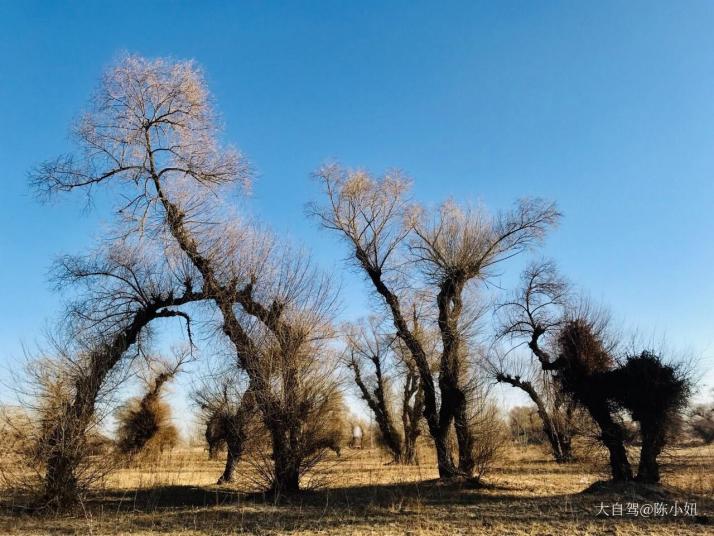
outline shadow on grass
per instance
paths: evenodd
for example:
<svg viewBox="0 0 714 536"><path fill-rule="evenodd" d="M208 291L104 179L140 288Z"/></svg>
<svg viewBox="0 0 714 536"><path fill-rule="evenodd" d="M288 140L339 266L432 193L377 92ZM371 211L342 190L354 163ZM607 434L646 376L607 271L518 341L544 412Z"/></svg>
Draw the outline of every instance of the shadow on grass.
<svg viewBox="0 0 714 536"><path fill-rule="evenodd" d="M497 525L505 520L513 524L513 529L524 530L533 523L546 522L569 526L573 523L590 522L605 523L618 521L597 518L597 504L627 500L617 494L624 491L604 486L579 493L538 496L515 495L512 487L489 486L484 489L470 489L461 482L442 483L434 480L409 483L335 487L308 491L276 498L263 494L242 493L227 487L176 485L126 491L105 491L86 503L85 507L93 518L118 531L176 531L191 527L212 533L243 532L258 534L280 531L318 530L329 534L349 532L349 527L411 527L416 523L430 523L436 520L447 525L460 527ZM627 520L647 527L653 524L668 526L667 531L674 534L682 523L695 523L695 519L671 518ZM711 509L711 501L707 501L701 508Z"/></svg>

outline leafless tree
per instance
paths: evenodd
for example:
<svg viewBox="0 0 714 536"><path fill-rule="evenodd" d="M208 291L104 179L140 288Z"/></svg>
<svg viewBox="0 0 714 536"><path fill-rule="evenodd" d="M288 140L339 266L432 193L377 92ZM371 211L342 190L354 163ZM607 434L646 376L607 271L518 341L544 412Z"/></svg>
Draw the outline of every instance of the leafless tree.
<svg viewBox="0 0 714 536"><path fill-rule="evenodd" d="M542 370L540 360L537 365L530 359L519 359L514 353L518 346L502 353L495 344L485 364L489 373L497 382L508 384L525 392L534 404L555 460L559 463L570 461L572 457L572 419L575 408L574 401L563 392L550 370ZM499 340L507 336L520 342L525 338L531 349L538 348L537 343L527 339L534 333L543 331L538 337L550 334L561 326L563 321L562 311L572 299L568 284L557 276L552 262L530 264L522 274L522 283L512 299L500 305L498 309L502 316L502 327L497 336Z"/></svg>
<svg viewBox="0 0 714 536"><path fill-rule="evenodd" d="M381 441L396 463L415 464L417 460L416 455L416 441L421 432L421 421L423 413L424 399L418 372L409 352L401 345L395 335L384 330L377 318L372 316L366 323L353 326L347 334L346 364L351 370L362 399L366 402L380 430ZM395 415L398 410L401 415L401 432L397 427ZM418 334L420 328L414 328L414 332ZM368 370L367 376L365 372L366 366Z"/></svg>
<svg viewBox="0 0 714 536"><path fill-rule="evenodd" d="M257 430L260 420L254 412L255 401L246 399L242 379L236 376L240 376L240 370L233 365L224 370L210 376L193 393L194 402L201 408L202 421L205 428L205 439L209 449L209 455L213 460L224 447L226 450L226 463L223 472L216 483L221 484L233 481L236 465L243 455L250 440L260 434Z"/></svg>
<svg viewBox="0 0 714 536"><path fill-rule="evenodd" d="M552 262L531 264L522 274L522 286L511 301L506 302L501 308L503 316L502 336L510 336L519 343L526 342L544 372L552 374L562 390L571 393L577 402L583 405L600 428L602 441L610 453L610 463L613 480L632 480L632 472L624 445L624 431L613 415L614 409L607 397L592 385L592 375L607 370L612 364L611 352L613 347L607 340L607 317L593 312L586 307L579 311L575 308L568 284L558 274Z"/></svg>
<svg viewBox="0 0 714 536"><path fill-rule="evenodd" d="M140 247L121 242L112 244L98 253L84 257L64 257L55 265L54 276L58 286L72 285L78 292L68 304L68 312L57 337L51 340L51 357L42 359L35 370L46 371L43 375L28 378L31 392L25 401L36 419L42 422L36 461L43 468L42 503L54 508L70 507L79 499L89 480L77 477L87 457L87 435L100 419L97 406L136 356L141 355L149 335L148 326L154 319L176 317L186 322L190 332L189 316L179 306L201 299L201 294L194 290L192 281L176 271L167 269L163 263L154 263Z"/></svg>
<svg viewBox="0 0 714 536"><path fill-rule="evenodd" d="M467 423L468 395L465 359L468 354L465 335L469 327L464 300L467 285L472 282L483 282L501 262L538 243L560 216L553 205L536 200L521 201L514 211L492 216L483 209L465 210L448 201L434 214L411 204L408 198L409 182L396 171L376 180L363 171L350 172L333 165L322 168L316 175L325 190L326 204L312 204L309 211L317 217L323 227L337 232L347 243L355 263L368 279L390 315L397 335L411 354L419 373L424 396L424 415L436 448L440 477L470 475L473 471L473 436ZM434 296L437 323L441 339L441 352L438 378L432 373L427 353L408 325L408 312L402 304L409 289L429 288ZM447 435L452 424L456 427L459 449L459 464L455 465L446 444Z"/></svg>
<svg viewBox="0 0 714 536"><path fill-rule="evenodd" d="M191 62L151 61L130 55L107 71L89 109L74 130L80 149L77 155L64 156L40 166L33 179L39 190L46 193L83 189L88 192L102 184L115 184L124 199L119 211L125 220L124 235L158 237L171 257L183 258L200 277L202 294L217 307L222 317L222 331L235 347L238 365L250 378L244 399L254 401L272 435L277 489L297 489L299 477L296 435L312 408L295 396L317 396L294 388L305 383L304 373L313 365L317 341L324 337L328 309L335 301L322 290L304 284L308 273L304 264L275 264L281 292L272 295L256 287L271 288L276 281L266 281L265 258L271 256L271 248L251 226L242 225L222 202L222 189L249 183L249 173L244 161L234 149L221 147L217 140L217 123L201 72ZM307 305L305 292L324 301ZM278 376L283 387L277 393L275 387Z"/></svg>
<svg viewBox="0 0 714 536"><path fill-rule="evenodd" d="M687 423L691 433L702 441L707 445L714 442L714 404L699 404L691 408L687 419Z"/></svg>
<svg viewBox="0 0 714 536"><path fill-rule="evenodd" d="M564 393L570 396L587 411L600 428L600 439L609 452L612 477L615 481L633 480L633 472L624 446L625 431L616 418L617 411L625 410L639 423L642 442L637 480L648 482L659 482L659 467L657 459L667 441L667 434L689 396L690 380L684 367L664 363L660 357L649 351L627 354L621 360L617 355L617 341L612 335L607 316L585 305L575 306L568 296L567 284L559 277L551 263L530 266L523 275L523 287L514 300L503 306L505 320L502 334L512 336L521 341L525 340L543 371L551 373Z"/></svg>
<svg viewBox="0 0 714 536"><path fill-rule="evenodd" d="M396 426L393 414L394 410L393 389L393 380L388 369L395 365L390 360L392 340L388 334L382 333L376 325L377 321L373 318L369 320L369 325L355 326L348 331L345 362L352 372L361 396L373 414L380 431L382 443L395 462L399 463L403 461L403 440ZM364 364L371 363L370 377L365 377Z"/></svg>
<svg viewBox="0 0 714 536"><path fill-rule="evenodd" d="M528 364L522 367L512 367L511 360L501 359L488 364L489 373L497 382L510 385L521 390L528 396L535 406L535 412L541 425L543 438L547 441L554 459L558 464L573 461L572 443L576 428L573 422L576 416L576 406L573 400L564 393L549 373L545 373Z"/></svg>
<svg viewBox="0 0 714 536"><path fill-rule="evenodd" d="M274 271L266 270L235 298L244 310L241 320L251 338L251 347L245 350L257 353L256 361L260 367L255 377L263 387L255 391L256 401L262 412L264 422L272 438L273 452L272 456L274 475L270 486L277 492L298 490L300 478L319 461L326 449L337 446L336 442L340 441L325 423L340 412L341 389L336 376L337 357L330 346L335 335L332 325L336 303L335 290L328 277L314 268L307 257L281 250Z"/></svg>

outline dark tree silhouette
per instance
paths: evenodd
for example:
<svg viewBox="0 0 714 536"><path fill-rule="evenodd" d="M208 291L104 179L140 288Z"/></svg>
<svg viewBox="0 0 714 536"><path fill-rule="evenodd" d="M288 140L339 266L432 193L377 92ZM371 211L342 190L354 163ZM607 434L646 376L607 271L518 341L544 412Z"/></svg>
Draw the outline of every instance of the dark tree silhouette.
<svg viewBox="0 0 714 536"><path fill-rule="evenodd" d="M659 481L659 466L657 461L678 414L686 405L690 390L690 380L684 368L664 364L660 358L648 351L626 357L623 365L618 365L614 357L614 343L608 342L608 319L586 307L575 308L569 300L567 285L558 276L552 263L529 266L523 277L524 285L514 300L503 305L505 316L502 334L524 339L544 371L551 373L565 393L587 410L600 429L600 439L609 452L612 477L615 481L633 480L633 472L625 447L625 430L615 417L617 411L626 410L639 425L642 444L637 480L650 483Z"/></svg>
<svg viewBox="0 0 714 536"><path fill-rule="evenodd" d="M244 160L234 149L218 144L217 123L202 74L192 62L152 61L130 55L106 72L90 107L74 130L80 149L76 155L64 155L41 166L34 181L46 193L83 189L88 192L101 185L114 184L120 189L123 201L119 211L125 222L123 230L127 237L151 237L161 241L163 249L176 257L175 263L190 267L201 282L201 295L221 312L221 330L234 347L238 366L247 374L254 399L273 441L274 491L297 490L300 476L319 448L304 439L306 421L316 416L335 392L324 371L336 295L325 277L312 269L304 256L286 250L276 251L271 236L237 220L221 202L220 189L248 184L250 175ZM319 394L308 385L307 375L314 373L323 392Z"/></svg>
<svg viewBox="0 0 714 536"><path fill-rule="evenodd" d="M361 396L373 414L381 436L381 442L391 455L395 463L413 464L417 463L416 452L416 441L421 432L420 424L424 407L424 399L417 369L409 353L394 335L384 332L380 327L380 322L373 318L367 325L354 326L347 334L348 345L345 361L352 373ZM395 414L396 410L401 412L401 430L397 429ZM365 377L364 368L369 365L369 377ZM419 328L415 327L414 332L418 334Z"/></svg>
<svg viewBox="0 0 714 536"><path fill-rule="evenodd" d="M502 372L495 372L496 381L508 384L525 392L536 406L537 414L542 424L543 433L549 444L554 459L558 464L573 461L572 442L573 429L571 423L574 406L570 401L557 401L552 408L548 408L548 403L531 381L523 378L519 375L513 375ZM548 382L553 386L553 382Z"/></svg>
<svg viewBox="0 0 714 536"><path fill-rule="evenodd" d="M69 303L62 342L55 341L58 356L54 365L62 379L61 399L52 404L56 410L47 420L40 409L38 415L45 423L38 450L38 461L44 469L44 482L41 503L53 508L71 507L77 502L86 485L76 473L87 458L87 431L97 419L97 406L120 367L125 369L133 358L142 352L147 326L155 319L177 317L186 321L190 338L189 316L177 307L203 298L200 292L194 290L190 274L166 270L165 265L150 262L145 250L119 242L96 255L85 257L64 257L57 264L54 276L58 285L74 285L79 291L77 297ZM41 400L47 397L47 389L57 394L51 382L40 386L37 396Z"/></svg>

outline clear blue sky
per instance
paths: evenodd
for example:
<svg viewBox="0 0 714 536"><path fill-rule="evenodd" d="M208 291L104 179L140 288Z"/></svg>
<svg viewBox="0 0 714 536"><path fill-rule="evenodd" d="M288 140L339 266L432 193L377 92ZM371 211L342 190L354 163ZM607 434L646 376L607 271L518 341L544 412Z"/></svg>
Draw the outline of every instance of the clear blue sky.
<svg viewBox="0 0 714 536"><path fill-rule="evenodd" d="M303 207L316 193L308 174L328 158L377 171L399 166L414 178L416 198L432 204L448 196L505 208L518 196L535 195L555 199L566 216L544 249L571 279L609 305L617 317L645 332L666 335L671 345L700 354L711 385L714 349L714 35L714 3L692 1L494 2L41 2L1 0L0 5L0 265L0 362L10 369L21 355L21 342L32 343L59 310L59 300L46 283L46 273L54 255L86 249L108 216L99 209L84 215L79 197L65 197L52 206L39 206L25 184L28 169L41 160L67 150L67 127L86 101L101 72L121 52L195 59L204 67L226 124L225 137L248 154L259 174L251 204L260 217L311 246L322 264L342 270L345 250L304 218ZM358 314L362 307L360 279L345 274L346 314Z"/></svg>

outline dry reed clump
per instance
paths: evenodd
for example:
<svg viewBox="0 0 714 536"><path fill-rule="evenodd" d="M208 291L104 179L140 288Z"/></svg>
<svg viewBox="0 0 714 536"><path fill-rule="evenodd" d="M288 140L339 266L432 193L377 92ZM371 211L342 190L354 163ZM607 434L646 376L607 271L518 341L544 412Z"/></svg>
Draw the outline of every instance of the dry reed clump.
<svg viewBox="0 0 714 536"><path fill-rule="evenodd" d="M120 423L117 433L116 445L120 453L132 457L139 455L150 457L157 457L165 450L177 447L179 436L177 429L171 422L171 412L169 406L161 400L157 400L150 404L143 404L141 399L135 398L130 401L119 410L117 417Z"/></svg>

